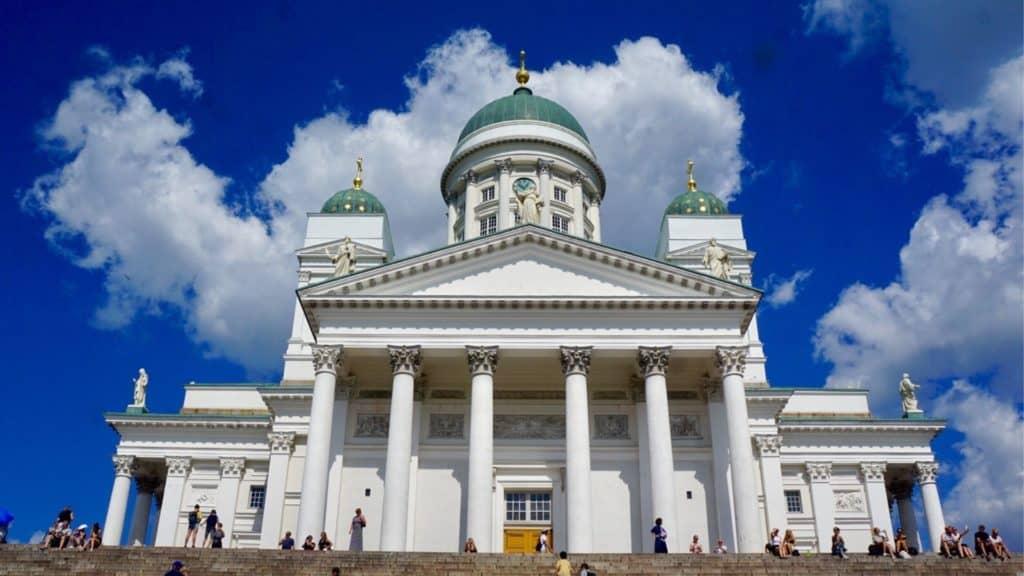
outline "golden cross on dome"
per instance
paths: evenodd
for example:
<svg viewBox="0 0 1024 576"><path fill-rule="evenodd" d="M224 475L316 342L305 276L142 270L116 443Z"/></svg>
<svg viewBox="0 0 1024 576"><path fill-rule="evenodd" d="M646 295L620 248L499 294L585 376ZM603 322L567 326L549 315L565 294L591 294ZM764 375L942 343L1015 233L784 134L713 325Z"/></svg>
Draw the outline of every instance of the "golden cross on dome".
<svg viewBox="0 0 1024 576"><path fill-rule="evenodd" d="M353 181L353 187L357 190L361 189L362 184L363 166L363 159L361 156L356 158L356 175Z"/></svg>
<svg viewBox="0 0 1024 576"><path fill-rule="evenodd" d="M688 190L691 192L697 192L697 183L694 176L694 170L695 162L692 160L688 160L687 164L688 186Z"/></svg>
<svg viewBox="0 0 1024 576"><path fill-rule="evenodd" d="M520 86L525 86L529 80L530 75L525 66L526 53L525 50L521 50L519 55L520 67L516 74L516 80Z"/></svg>

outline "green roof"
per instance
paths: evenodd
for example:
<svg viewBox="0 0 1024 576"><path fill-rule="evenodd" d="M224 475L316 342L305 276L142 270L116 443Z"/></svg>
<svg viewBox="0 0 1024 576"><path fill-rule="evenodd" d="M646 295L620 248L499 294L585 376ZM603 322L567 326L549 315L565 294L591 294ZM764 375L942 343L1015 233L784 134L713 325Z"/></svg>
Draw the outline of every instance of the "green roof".
<svg viewBox="0 0 1024 576"><path fill-rule="evenodd" d="M665 215L685 215L708 216L729 214L726 206L724 202L712 194L697 190L699 191L688 191L676 197L668 206L665 211Z"/></svg>
<svg viewBox="0 0 1024 576"><path fill-rule="evenodd" d="M587 135L575 117L563 107L554 101L534 95L529 88L519 87L510 95L490 102L473 115L467 123L459 136L460 143L470 134L484 127L502 122L520 120L530 120L550 123L561 126L577 134L589 143Z"/></svg>
<svg viewBox="0 0 1024 576"><path fill-rule="evenodd" d="M320 212L325 213L348 214L384 214L385 210L383 205L374 195L363 189L350 188L335 193L325 202Z"/></svg>

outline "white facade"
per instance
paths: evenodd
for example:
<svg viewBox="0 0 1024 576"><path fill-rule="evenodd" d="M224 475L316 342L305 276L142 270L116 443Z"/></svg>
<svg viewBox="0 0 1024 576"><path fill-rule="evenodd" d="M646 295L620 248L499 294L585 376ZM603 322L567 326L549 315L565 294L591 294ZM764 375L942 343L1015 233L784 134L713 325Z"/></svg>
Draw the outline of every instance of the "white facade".
<svg viewBox="0 0 1024 576"><path fill-rule="evenodd" d="M217 509L232 546L273 548L287 530L298 540L325 531L337 549L347 549L349 523L357 506L369 518L363 537L366 550L456 551L472 536L482 553L519 549L523 533L551 528L555 547L573 552L653 552L649 530L656 516L664 519L671 552L682 552L694 533L708 545L721 536L732 551L760 552L771 528L793 529L802 548L828 551L832 526L841 527L850 550L865 550L872 525L892 532L891 509L900 511L897 525L934 534L943 524L930 441L943 427L942 421L873 418L864 391L770 387L755 315L762 294L752 287L752 263L739 216L666 216L654 260L601 245L599 208L605 180L586 137L553 124L527 120L486 126L461 141L442 177L442 196L449 207L448 246L395 261L386 215L310 213L306 241L298 251L298 299L280 382L271 384L189 384L179 413L109 412L105 418L120 433L105 539L110 543L182 545L191 508ZM512 182L532 178L545 202L540 225L518 224ZM732 272L728 280L710 276L700 259L712 237L731 255ZM335 278L329 254L347 236L357 244L354 272ZM923 522L917 523L910 500L916 482L924 507ZM127 505L133 477L137 504L130 514ZM146 534L150 513L158 516L155 534ZM479 223L494 214L493 230Z"/></svg>

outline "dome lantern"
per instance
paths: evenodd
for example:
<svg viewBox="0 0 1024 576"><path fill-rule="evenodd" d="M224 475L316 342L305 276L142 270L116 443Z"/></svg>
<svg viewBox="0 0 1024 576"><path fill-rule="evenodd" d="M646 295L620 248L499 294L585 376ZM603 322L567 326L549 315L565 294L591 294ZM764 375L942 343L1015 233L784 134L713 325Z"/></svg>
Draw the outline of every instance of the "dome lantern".
<svg viewBox="0 0 1024 576"><path fill-rule="evenodd" d="M382 214L386 212L382 203L372 194L362 188L363 182L363 158L359 157L356 161L356 174L353 180L353 187L348 189L339 191L332 195L323 205L319 212L329 214Z"/></svg>

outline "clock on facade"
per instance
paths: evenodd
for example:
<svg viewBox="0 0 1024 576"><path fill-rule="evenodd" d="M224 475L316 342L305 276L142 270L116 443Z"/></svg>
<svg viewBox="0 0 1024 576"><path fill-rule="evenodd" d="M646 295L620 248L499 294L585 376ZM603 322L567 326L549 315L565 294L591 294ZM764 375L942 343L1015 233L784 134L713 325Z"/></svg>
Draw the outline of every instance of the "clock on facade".
<svg viewBox="0 0 1024 576"><path fill-rule="evenodd" d="M526 194L535 190L536 186L532 179L525 178L519 178L513 184L514 192L518 195Z"/></svg>

